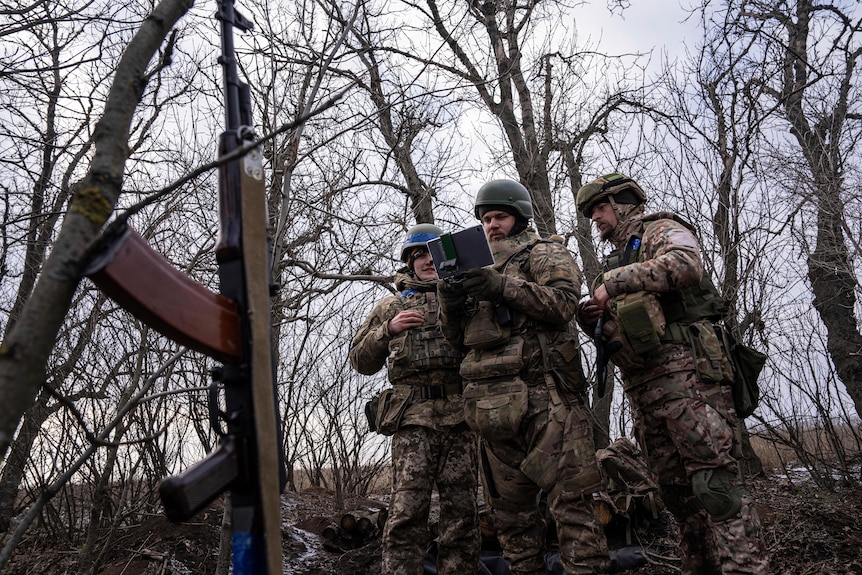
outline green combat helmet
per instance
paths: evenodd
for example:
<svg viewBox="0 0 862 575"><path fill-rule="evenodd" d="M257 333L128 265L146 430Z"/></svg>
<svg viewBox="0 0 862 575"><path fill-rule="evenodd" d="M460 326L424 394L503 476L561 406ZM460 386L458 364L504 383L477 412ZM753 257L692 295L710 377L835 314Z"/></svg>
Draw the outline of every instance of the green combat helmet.
<svg viewBox="0 0 862 575"><path fill-rule="evenodd" d="M646 200L646 195L639 185L632 179L622 174L616 173L611 173L602 176L583 186L579 190L576 197L577 208L585 217L589 218L592 207L600 201L610 197L616 204L643 204Z"/></svg>
<svg viewBox="0 0 862 575"><path fill-rule="evenodd" d="M402 244L400 256L401 261L407 263L410 252L417 247L425 247L426 242L441 236L443 232L440 228L432 224L423 223L415 225L408 230L405 238Z"/></svg>
<svg viewBox="0 0 862 575"><path fill-rule="evenodd" d="M523 185L516 181L507 179L491 180L483 185L478 191L475 202L474 213L477 219L481 220L480 207L485 206L507 206L513 208L525 221L533 218L532 202L528 191Z"/></svg>

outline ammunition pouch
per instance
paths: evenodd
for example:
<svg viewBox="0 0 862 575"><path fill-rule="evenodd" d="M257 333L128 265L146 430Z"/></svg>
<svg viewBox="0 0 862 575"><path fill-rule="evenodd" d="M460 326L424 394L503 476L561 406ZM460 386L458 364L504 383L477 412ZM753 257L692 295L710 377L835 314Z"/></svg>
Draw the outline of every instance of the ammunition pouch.
<svg viewBox="0 0 862 575"><path fill-rule="evenodd" d="M467 380L480 380L518 375L524 364L523 352L524 341L519 335L510 339L507 344L490 350L478 349L472 349L463 360L460 367L460 375Z"/></svg>
<svg viewBox="0 0 862 575"><path fill-rule="evenodd" d="M464 345L472 349L488 349L499 345L507 341L512 333L509 325L502 326L498 319L494 302L484 301L477 301L476 305L475 314L471 316L465 330L464 339Z"/></svg>
<svg viewBox="0 0 862 575"><path fill-rule="evenodd" d="M719 338L720 330L707 320L702 320L687 326L687 334L695 359L696 370L699 377L704 383L719 383L732 381L733 375L733 369L722 342Z"/></svg>
<svg viewBox="0 0 862 575"><path fill-rule="evenodd" d="M485 438L491 440L501 440L512 439L518 436L521 423L527 411L529 400L529 391L525 382L519 376L511 379L474 382L468 383L464 390L465 420L471 429L478 432Z"/></svg>
<svg viewBox="0 0 862 575"><path fill-rule="evenodd" d="M624 293L614 298L611 308L611 313L626 337L631 347L637 354L644 355L654 352L660 347L667 325L661 305L656 295L650 292L640 291L633 293Z"/></svg>

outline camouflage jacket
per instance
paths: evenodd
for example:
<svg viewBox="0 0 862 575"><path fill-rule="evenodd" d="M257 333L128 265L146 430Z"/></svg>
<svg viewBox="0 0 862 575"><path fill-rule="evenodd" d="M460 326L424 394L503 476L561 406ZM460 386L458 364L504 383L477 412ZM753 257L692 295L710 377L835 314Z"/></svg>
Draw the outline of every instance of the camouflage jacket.
<svg viewBox="0 0 862 575"><path fill-rule="evenodd" d="M664 336L658 349L646 355L637 353L631 348L626 338L618 335L619 325L613 313L613 320L607 322L603 336L606 341L615 340L623 342L623 347L611 356L611 361L621 369L628 389L666 373L700 369L701 357L706 354L716 358L716 381L726 378L729 366L709 320L696 321L690 329L687 325L682 337L691 342L670 341L670 327L662 314L661 301L672 293L698 287L704 274L698 241L689 227L669 213L661 212L656 214L633 217L625 222L626 234L615 235L611 240L618 252L625 251L630 236L642 227L643 231L638 257L633 261L605 271L601 279L612 301L612 308L630 293L646 292L646 301L656 302L650 311L650 318L669 331Z"/></svg>
<svg viewBox="0 0 862 575"><path fill-rule="evenodd" d="M632 223L631 230L637 229L643 220L647 220L642 239L639 260L605 272L603 276L603 282L611 299L622 293L631 293L642 291L661 293L693 286L698 284L703 273L703 269L699 244L691 230L673 218L671 213L659 213L648 216L636 216L626 222L627 227ZM614 246L619 250L625 250L627 238L614 241Z"/></svg>
<svg viewBox="0 0 862 575"><path fill-rule="evenodd" d="M372 375L386 366L388 377L394 388L398 405L407 404L400 418L401 425L417 425L433 428L450 427L463 422L463 402L461 393L451 393L435 399L424 399L420 397L422 389L431 386L445 386L449 390L461 388L462 379L458 371L463 354L445 339L440 328L438 308L434 291L435 282L420 282L412 280L406 274L398 273L395 279L396 287L403 292L398 296L390 296L377 303L352 340L349 357L352 367L361 374ZM393 335L389 333L388 324L401 310L415 309L425 312L426 325Z"/></svg>
<svg viewBox="0 0 862 575"><path fill-rule="evenodd" d="M537 333L542 332L552 356L551 363L570 365L578 350L577 340L568 327L575 313L580 292L581 274L569 251L560 243L541 239L533 230L526 230L518 235L490 243L495 260L494 268L507 277L500 302L477 302L469 299L463 311L452 316L443 314L444 332L452 341L469 349L461 368L462 375L469 381L518 374L529 383L542 382L544 373L542 353ZM513 319L510 326L500 326L494 304L507 306ZM493 333L497 335L497 339L475 338L476 334Z"/></svg>

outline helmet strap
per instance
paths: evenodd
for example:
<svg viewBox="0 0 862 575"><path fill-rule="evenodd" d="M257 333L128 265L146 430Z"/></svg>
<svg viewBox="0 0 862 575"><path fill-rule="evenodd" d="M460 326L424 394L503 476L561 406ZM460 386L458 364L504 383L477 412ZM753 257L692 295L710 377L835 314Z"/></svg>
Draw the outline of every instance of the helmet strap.
<svg viewBox="0 0 862 575"><path fill-rule="evenodd" d="M419 247L417 246L410 250L408 255L407 262L408 272L411 277L415 277L415 273L414 266L416 258L421 254L427 253L427 248Z"/></svg>
<svg viewBox="0 0 862 575"><path fill-rule="evenodd" d="M515 215L515 223L509 233L507 237L512 237L517 235L521 233L528 228L529 224L528 220L525 219L519 215Z"/></svg>

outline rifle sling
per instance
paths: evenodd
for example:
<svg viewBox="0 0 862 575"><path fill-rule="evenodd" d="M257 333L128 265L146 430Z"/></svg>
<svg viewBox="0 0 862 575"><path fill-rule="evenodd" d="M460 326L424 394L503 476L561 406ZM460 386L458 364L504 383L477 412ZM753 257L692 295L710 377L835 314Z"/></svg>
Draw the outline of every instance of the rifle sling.
<svg viewBox="0 0 862 575"><path fill-rule="evenodd" d="M267 243L267 213L261 154L258 148L240 159L241 185L242 248L246 280L247 311L251 338L251 380L260 491L260 503L269 575L283 573L282 558L279 454L275 405L271 337L268 248Z"/></svg>

